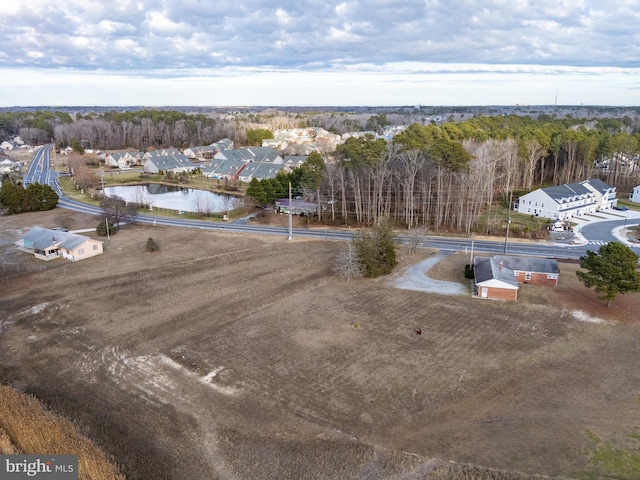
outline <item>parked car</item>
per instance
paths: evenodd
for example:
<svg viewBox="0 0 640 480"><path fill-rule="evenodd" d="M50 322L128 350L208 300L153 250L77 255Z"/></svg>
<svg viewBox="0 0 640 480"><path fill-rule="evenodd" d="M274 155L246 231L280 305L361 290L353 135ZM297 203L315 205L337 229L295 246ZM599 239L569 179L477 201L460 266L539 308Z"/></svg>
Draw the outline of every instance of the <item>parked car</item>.
<svg viewBox="0 0 640 480"><path fill-rule="evenodd" d="M619 206L617 205L613 207L614 210L623 211L627 211L628 209L628 207L624 206Z"/></svg>

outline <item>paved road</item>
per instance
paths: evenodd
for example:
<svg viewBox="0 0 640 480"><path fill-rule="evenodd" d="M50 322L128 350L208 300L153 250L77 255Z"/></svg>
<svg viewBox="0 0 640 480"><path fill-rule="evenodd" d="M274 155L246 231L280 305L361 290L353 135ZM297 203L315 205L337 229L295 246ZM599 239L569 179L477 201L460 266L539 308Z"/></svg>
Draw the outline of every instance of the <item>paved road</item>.
<svg viewBox="0 0 640 480"><path fill-rule="evenodd" d="M547 242L527 242L513 241L505 245L504 240L475 240L467 238L450 238L435 236L425 236L420 238L420 246L436 248L446 252L463 251L468 252L472 251L499 254L512 254L529 255L556 258L569 258L576 259L583 255L587 249L596 250L597 246L591 242L607 242L620 240L612 234L613 229L625 225L625 216L617 220L600 221L597 217L580 228L580 234L587 238L581 245L571 244L555 244ZM248 224L244 221L234 222L215 222L163 217L140 213L137 218L139 222L180 227L276 235L287 237L289 233L289 228ZM65 197L58 181L57 173L50 169L50 156L51 146L45 146L38 151L25 176L25 185L35 181L50 185L60 197L59 207L90 214L103 215L102 210L98 207L85 204ZM348 240L352 238L355 230L305 229L295 227L292 231L293 237L306 237L336 240ZM412 240L410 235L400 235L400 240L409 244ZM640 215L635 212L616 212L627 216ZM640 255L640 248L633 247L636 253ZM628 217L627 222L633 221ZM633 222L638 222L637 217Z"/></svg>

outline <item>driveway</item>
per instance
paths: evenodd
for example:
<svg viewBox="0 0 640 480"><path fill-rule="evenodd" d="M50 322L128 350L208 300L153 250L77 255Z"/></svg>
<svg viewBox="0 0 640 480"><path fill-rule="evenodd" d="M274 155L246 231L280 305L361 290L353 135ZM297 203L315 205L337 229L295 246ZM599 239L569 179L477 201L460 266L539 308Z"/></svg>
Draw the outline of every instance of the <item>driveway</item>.
<svg viewBox="0 0 640 480"><path fill-rule="evenodd" d="M396 288L433 293L444 295L470 295L470 290L468 286L460 283L437 280L428 277L428 270L452 253L450 252L439 252L420 262L408 267L397 275L387 280L387 284Z"/></svg>

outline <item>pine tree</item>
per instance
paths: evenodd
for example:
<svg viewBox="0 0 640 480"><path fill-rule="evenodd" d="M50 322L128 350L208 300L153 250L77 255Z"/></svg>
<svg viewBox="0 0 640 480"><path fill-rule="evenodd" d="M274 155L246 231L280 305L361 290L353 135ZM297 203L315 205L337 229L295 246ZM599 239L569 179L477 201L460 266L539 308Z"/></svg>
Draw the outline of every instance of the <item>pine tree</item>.
<svg viewBox="0 0 640 480"><path fill-rule="evenodd" d="M159 247L153 238L149 237L146 244L146 251L149 252L155 252L159 250Z"/></svg>
<svg viewBox="0 0 640 480"><path fill-rule="evenodd" d="M638 256L628 247L618 242L612 242L601 247L597 253L587 250L586 255L580 258L580 267L588 271L577 271L576 274L586 287L595 287L595 291L603 294L600 298L607 301L607 307L620 294L640 291L640 271L638 271Z"/></svg>

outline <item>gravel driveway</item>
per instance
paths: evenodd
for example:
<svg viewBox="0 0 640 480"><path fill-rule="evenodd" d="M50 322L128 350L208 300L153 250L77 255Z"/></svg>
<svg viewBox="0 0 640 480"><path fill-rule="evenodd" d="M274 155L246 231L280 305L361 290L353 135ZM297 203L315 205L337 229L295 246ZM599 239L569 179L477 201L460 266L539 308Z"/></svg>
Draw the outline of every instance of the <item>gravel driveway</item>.
<svg viewBox="0 0 640 480"><path fill-rule="evenodd" d="M450 254L446 252L440 252L416 264L410 266L396 276L387 281L388 285L403 289L436 293L443 295L466 295L470 294L470 290L468 286L460 283L437 280L428 277L428 270Z"/></svg>

